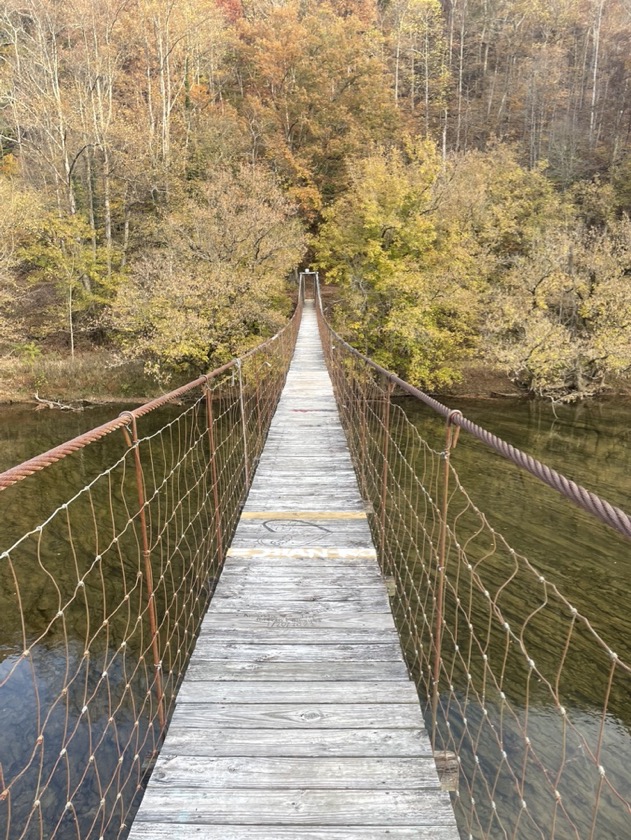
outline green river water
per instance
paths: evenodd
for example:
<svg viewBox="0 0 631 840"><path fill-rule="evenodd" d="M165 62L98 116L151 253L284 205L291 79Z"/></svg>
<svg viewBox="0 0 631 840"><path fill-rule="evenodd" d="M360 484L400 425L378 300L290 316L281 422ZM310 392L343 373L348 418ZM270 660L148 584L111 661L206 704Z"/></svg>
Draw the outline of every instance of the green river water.
<svg viewBox="0 0 631 840"><path fill-rule="evenodd" d="M516 635L522 638L539 671L555 686L574 728L566 728L549 691L539 678L528 677L527 659L513 642L508 649L498 621L489 621L488 599L468 589L466 572L460 576L459 595L470 604L481 649L473 655L470 684L456 666L451 703L444 683L441 687L441 705L450 707L451 749L463 742L469 751L467 772L473 779L474 808L461 786L464 813L479 819L491 837L516 836L520 838L624 840L631 838L631 818L627 808L604 786L595 823L592 807L601 778L584 747L596 754L602 738L600 761L614 786L627 802L631 799L631 680L619 667L608 690L611 662L607 647L627 663L631 662L631 550L627 540L463 432L450 460L464 487L491 527L532 564L537 573L520 571L497 598ZM631 510L631 433L628 402L612 401L557 407L534 401L508 400L452 400L449 404L477 423L624 509ZM510 555L482 539L490 553L477 568L486 589L495 594L513 571ZM400 402L423 436L439 451L444 447L444 421L414 401ZM514 826L520 811L520 795L507 772L497 781L496 770L503 762L500 745L519 780L524 766L523 798L528 802L528 816ZM601 648L578 623L572 632L572 612L553 596L549 585L553 583L576 611L587 618L606 646ZM485 648L494 674L503 676L506 703L485 675L480 656ZM555 785L572 820L553 818ZM488 807L493 796L508 836ZM481 835L474 818L462 836ZM447 593L447 622L453 624L454 606ZM558 673L568 635L571 639L560 677ZM531 740L532 755L524 753L524 731ZM532 757L536 754L546 766L548 779ZM609 690L608 712L603 718L602 702ZM469 635L460 620L461 646ZM475 558L474 539L467 553ZM479 764L474 768L472 756L476 750ZM463 524L460 537L468 531Z"/></svg>
<svg viewBox="0 0 631 840"><path fill-rule="evenodd" d="M474 502L486 513L492 526L556 585L623 659L631 662L631 554L628 543L555 494L463 434L452 461ZM625 509L631 509L631 427L628 423L630 403L609 401L556 408L556 414L548 404L517 400L452 400L450 406L461 409L466 416ZM21 534L46 518L53 510L126 449L120 432L0 494L0 552L10 546ZM29 407L14 406L0 410L0 471L117 415L126 406L109 406L77 413L34 411ZM5 767L19 760L20 750L27 749L32 726L29 688L17 678L8 682L0 699L3 725L0 731L0 759ZM614 698L605 728L604 751L631 799L631 694L621 687ZM596 697L601 689L598 662L585 662L573 671L574 683L568 691L569 704L585 731L598 730L600 719ZM442 421L423 408L405 400L400 402L414 423L435 448L442 449ZM0 680L21 647L18 627L3 618L5 610L0 611ZM614 802L611 819L606 816L595 836L603 840L631 840L631 825ZM553 733L554 711L531 697L530 724L543 741ZM79 656L83 641L71 638L62 650L51 643L44 652L50 674L66 656ZM38 603L47 596L43 589L29 594L27 613L39 633ZM144 417L142 435L161 425L176 409ZM516 676L512 703L518 708L521 680ZM550 655L545 630L541 633L542 659ZM517 836L527 839L544 835L524 829ZM43 684L39 697L46 700L47 690ZM576 836L558 831L557 838ZM53 569L54 558L48 558L48 568ZM72 637L72 620L67 627ZM8 594L0 592L0 602Z"/></svg>

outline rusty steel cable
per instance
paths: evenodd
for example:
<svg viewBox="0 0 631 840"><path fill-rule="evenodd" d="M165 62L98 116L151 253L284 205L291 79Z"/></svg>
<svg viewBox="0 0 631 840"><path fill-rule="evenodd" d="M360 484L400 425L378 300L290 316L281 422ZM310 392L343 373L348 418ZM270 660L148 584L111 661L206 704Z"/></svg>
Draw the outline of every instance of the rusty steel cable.
<svg viewBox="0 0 631 840"><path fill-rule="evenodd" d="M480 510L460 475L457 431L468 433L588 511L595 529L598 520L614 527L626 539L630 531L628 515L376 365L341 339L327 323L320 303L317 310L326 358L364 499L384 575L388 578L392 607L410 672L418 687L439 768L452 798L462 838L528 840L605 840L631 837L631 788L627 768L631 753L631 738L625 730L626 699L631 693L631 657L623 638L609 643L599 628L599 616L577 607L554 578L553 562L545 575L536 565L551 549L544 546L536 561L514 548L493 523L493 510ZM431 445L399 403L389 401L393 385L431 408L445 420L445 438ZM484 467L484 448L475 447L476 476ZM524 513L516 506L512 515L518 520Z"/></svg>
<svg viewBox="0 0 631 840"><path fill-rule="evenodd" d="M1 840L125 838L163 737L200 624L215 585L284 383L300 322L302 296L291 322L272 339L216 370L4 473L0 480L7 503L33 493L51 497L51 513L0 549L0 780L0 836ZM79 462L66 456L81 449L91 456ZM37 472L32 484L21 481Z"/></svg>
<svg viewBox="0 0 631 840"><path fill-rule="evenodd" d="M149 401L135 409L125 412L119 417L105 423L5 471L0 474L0 491L9 487L73 453L130 424L133 419L138 419L203 387L210 380L215 379L230 371L237 370L240 362L250 358L267 349L290 327L288 326L285 330L244 354L239 359L235 359L162 396Z"/></svg>
<svg viewBox="0 0 631 840"><path fill-rule="evenodd" d="M486 445L548 485L577 505L598 518L627 537L631 538L631 516L621 509L617 507L543 463L469 420L461 414L453 419L453 423L466 431ZM451 415L451 410L442 403L379 365L355 349L329 326L333 340L350 354L357 358L403 392L419 400L446 419Z"/></svg>

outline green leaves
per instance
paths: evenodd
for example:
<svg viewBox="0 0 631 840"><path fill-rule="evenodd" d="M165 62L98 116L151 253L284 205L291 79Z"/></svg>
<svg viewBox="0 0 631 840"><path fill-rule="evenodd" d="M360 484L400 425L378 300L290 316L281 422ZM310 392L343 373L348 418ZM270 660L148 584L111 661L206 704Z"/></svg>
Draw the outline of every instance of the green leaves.
<svg viewBox="0 0 631 840"><path fill-rule="evenodd" d="M408 143L406 152L382 150L356 165L352 171L352 187L325 215L325 223L316 242L318 265L327 272L327 276L341 284L344 302L341 324L351 339L385 366L396 369L414 382L430 388L446 384L457 378L457 360L467 354L472 337L471 322L477 307L464 279L466 262L459 249L453 226L436 213L442 164L433 143Z"/></svg>
<svg viewBox="0 0 631 840"><path fill-rule="evenodd" d="M234 173L221 169L210 172L208 182L196 184L190 197L182 197L178 208L162 218L153 243L149 243L135 262L128 282L120 288L113 310L113 322L120 335L123 347L130 356L142 356L154 370L166 374L169 370L187 368L200 371L224 362L275 332L284 321L289 306L285 292L285 277L301 257L304 247L302 230L295 216L295 208L282 194L273 178L263 170L244 166Z"/></svg>

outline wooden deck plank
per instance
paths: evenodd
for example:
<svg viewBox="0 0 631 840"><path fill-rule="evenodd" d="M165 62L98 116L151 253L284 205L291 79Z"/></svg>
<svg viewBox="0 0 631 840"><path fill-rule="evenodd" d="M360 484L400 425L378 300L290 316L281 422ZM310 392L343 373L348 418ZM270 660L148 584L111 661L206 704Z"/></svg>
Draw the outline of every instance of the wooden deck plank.
<svg viewBox="0 0 631 840"><path fill-rule="evenodd" d="M431 754L430 742L424 729L362 729L358 730L340 729L289 729L280 737L276 729L203 729L171 727L163 749L173 754L205 756L248 757L360 757L368 762L377 757L425 757Z"/></svg>
<svg viewBox="0 0 631 840"><path fill-rule="evenodd" d="M291 586L300 588L304 587L345 588L351 583L353 587L381 591L383 587L383 579L376 567L368 568L364 567L359 575L352 569L328 569L324 572L317 567L305 568L288 568L279 566L272 568L259 569L250 565L249 569L240 568L236 569L229 568L225 569L221 576L221 583L226 585L250 587L276 587L280 589Z"/></svg>
<svg viewBox="0 0 631 840"><path fill-rule="evenodd" d="M243 597L242 608L247 609L249 601L254 602L259 600L277 603L283 603L283 599L298 601L333 601L362 603L367 606L376 604L385 609L389 609L389 601L384 587L377 587L370 584L353 586L350 580L346 586L328 586L323 582L319 581L301 586L294 586L289 583L268 586L244 583L240 584L227 583L221 586L221 579L214 595L216 599Z"/></svg>
<svg viewBox="0 0 631 840"><path fill-rule="evenodd" d="M391 661L400 655L399 640L368 644L341 644L337 643L323 644L316 642L309 644L282 644L272 645L261 642L260 644L218 642L212 634L205 634L198 639L196 653L207 661L231 661L235 660L257 662L342 662Z"/></svg>
<svg viewBox="0 0 631 840"><path fill-rule="evenodd" d="M235 825L175 825L171 823L138 823L134 828L134 840L454 840L453 828L449 826L434 826L411 828L386 826L356 827L297 827L278 826L266 827Z"/></svg>
<svg viewBox="0 0 631 840"><path fill-rule="evenodd" d="M399 681L395 692L389 682L365 681L347 681L329 682L323 681L299 682L245 681L223 682L215 680L199 681L185 680L178 694L177 703L226 703L230 702L243 703L347 703L350 696L356 703L417 703L416 688L412 682Z"/></svg>
<svg viewBox="0 0 631 840"><path fill-rule="evenodd" d="M373 546L365 548L353 548L304 546L293 548L276 547L272 549L266 548L238 548L231 546L226 554L231 558L246 558L250 560L259 560L267 564L279 562L286 560L316 560L327 562L333 560L342 561L372 560L376 563L376 552Z"/></svg>
<svg viewBox="0 0 631 840"><path fill-rule="evenodd" d="M204 702L186 704L185 708L177 706L170 726L180 729L244 728L288 730L294 728L323 729L384 729L421 728L424 724L418 703L398 704L368 703L339 703L335 704L297 703L217 703Z"/></svg>
<svg viewBox="0 0 631 840"><path fill-rule="evenodd" d="M417 790L439 788L432 756L424 758L376 758L368 762L362 757L213 757L169 753L164 749L151 776L158 789L172 785L182 788L211 789L268 789L275 790L304 788L328 790L345 790L382 789L386 784L388 789Z"/></svg>
<svg viewBox="0 0 631 840"><path fill-rule="evenodd" d="M354 681L382 681L395 682L408 679L407 668L402 660L387 662L374 661L366 662L299 662L207 661L195 652L188 667L186 679L192 679L229 681L238 679L272 681Z"/></svg>
<svg viewBox="0 0 631 840"><path fill-rule="evenodd" d="M232 564L222 572L221 582L233 584L246 583L252 585L276 586L289 585L296 586L324 584L328 587L335 586L346 587L350 583L356 586L364 586L378 587L383 585L383 579L376 566L364 564L361 569L361 574L357 574L357 569L349 565L345 568L341 566L325 568L314 563L308 566L304 564L291 566L278 564L274 567L263 567L252 564L240 564L235 568Z"/></svg>
<svg viewBox="0 0 631 840"><path fill-rule="evenodd" d="M312 630L372 631L378 633L385 631L396 632L392 616L389 611L352 613L344 612L302 610L298 614L286 608L270 610L247 610L236 612L214 612L209 615L205 623L204 635L223 631L229 631L237 629L245 634L241 640L255 641L254 636L258 630L296 630L307 629Z"/></svg>
<svg viewBox="0 0 631 840"><path fill-rule="evenodd" d="M298 600L295 596L300 593L293 591L292 596L293 600L284 601L282 605L283 614L292 613L310 616L316 614L324 615L331 614L341 615L343 614L359 616L379 612L385 613L389 612L389 605L386 599L380 599L376 602L368 600L353 599L351 594L347 600L323 599L313 600L315 599ZM243 603L244 612L266 611L271 613L279 609L279 603L269 599L257 602ZM231 597L217 597L213 608L216 613L234 614L235 599Z"/></svg>
<svg viewBox="0 0 631 840"><path fill-rule="evenodd" d="M427 791L391 790L334 790L295 789L285 790L232 789L203 791L192 788L177 789L161 785L149 787L144 798L145 808L138 812L136 820L140 822L157 820L163 822L201 824L229 824L238 820L240 824L305 826L314 825L346 826L377 825L385 823L406 826L453 824L453 811L447 794L433 788Z"/></svg>
<svg viewBox="0 0 631 840"><path fill-rule="evenodd" d="M307 309L292 365L240 520L186 674L164 744L128 840L458 840L450 798L441 790L415 687L409 679L369 527L323 357L313 310Z"/></svg>
<svg viewBox="0 0 631 840"><path fill-rule="evenodd" d="M309 626L299 627L299 620L284 627L263 627L259 625L248 628L248 644L274 647L279 645L298 646L318 644L335 646L343 644L372 645L387 643L392 644L398 643L398 634L394 628L378 629L369 627L357 629L340 628L324 628L320 626ZM219 628L216 624L212 626L212 636L204 635L203 639L208 640L208 644L215 642L222 645L242 643L244 635L244 626L235 622L235 626Z"/></svg>

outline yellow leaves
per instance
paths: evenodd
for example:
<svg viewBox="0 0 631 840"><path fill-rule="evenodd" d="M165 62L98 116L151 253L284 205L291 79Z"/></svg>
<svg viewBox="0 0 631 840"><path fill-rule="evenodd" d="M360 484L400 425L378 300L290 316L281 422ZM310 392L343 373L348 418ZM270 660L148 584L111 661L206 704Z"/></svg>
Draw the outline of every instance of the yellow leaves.
<svg viewBox="0 0 631 840"><path fill-rule="evenodd" d="M13 177L19 174L19 166L16 158L11 152L3 155L0 161L0 177Z"/></svg>
<svg viewBox="0 0 631 840"><path fill-rule="evenodd" d="M631 269L631 226L627 219L599 231L582 227L579 223L566 227L551 220L547 232L534 243L531 253L518 259L492 303L490 315L486 320L488 346L495 359L520 382L535 392L565 399L597 393L609 372L619 373L631 368L631 286L628 282L628 273Z"/></svg>
<svg viewBox="0 0 631 840"><path fill-rule="evenodd" d="M429 388L457 377L456 358L466 355L473 336L471 325L478 309L476 299L462 278L467 275L467 257L458 247L447 225L441 224L434 207L436 186L441 167L438 153L432 144L409 141L405 150L380 151L357 163L352 169L352 187L325 215L326 220L316 241L318 264L343 285L346 329L383 363Z"/></svg>
<svg viewBox="0 0 631 840"><path fill-rule="evenodd" d="M130 281L119 291L113 315L115 325L121 331L127 354L145 358L155 370L181 366L201 370L225 361L278 329L287 313L285 278L302 257L304 246L302 231L295 217L295 209L266 170L244 167L233 173L219 168L209 173L209 181L195 185L195 200L183 198L177 210L165 216L160 226L160 242L146 249L133 263Z"/></svg>

